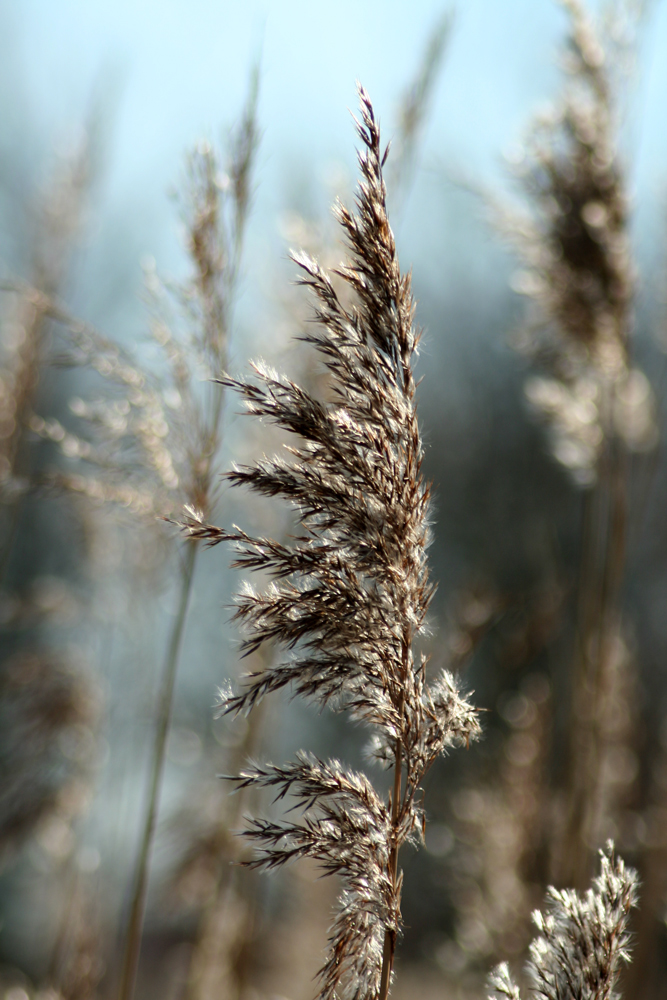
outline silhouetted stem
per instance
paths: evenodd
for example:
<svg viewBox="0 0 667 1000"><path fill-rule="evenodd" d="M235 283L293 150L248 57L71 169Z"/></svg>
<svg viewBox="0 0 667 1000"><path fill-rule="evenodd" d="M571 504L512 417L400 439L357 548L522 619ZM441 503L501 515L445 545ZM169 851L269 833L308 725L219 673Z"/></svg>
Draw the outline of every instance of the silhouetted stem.
<svg viewBox="0 0 667 1000"><path fill-rule="evenodd" d="M236 831L247 808L250 789L242 788L232 797L225 800L217 837L220 859L215 876L212 881L211 890L203 911L191 963L189 978L185 994L186 1000L212 1000L220 991L220 985L211 973L222 950L227 947L227 943L219 940L218 930L233 893L233 884L240 870L230 858L230 843L232 831ZM261 702L249 717L247 730L233 757L231 772L236 773L251 759L256 757L263 730L265 702Z"/></svg>
<svg viewBox="0 0 667 1000"><path fill-rule="evenodd" d="M389 864L389 871L394 887L396 886L398 869L398 852L397 829L400 810L402 745L400 737L396 742L394 770L394 782L392 798L392 823L393 841L390 853ZM388 996L396 944L396 930L392 927L386 927L383 951L383 961L379 1000L385 1000Z"/></svg>
<svg viewBox="0 0 667 1000"><path fill-rule="evenodd" d="M392 796L392 841L389 858L389 873L394 889L396 889L398 877L398 853L399 849L398 830L401 813L401 784L403 748L400 734L396 741L394 769L394 780ZM396 927L387 926L385 933L379 1000L384 1000L388 997L396 945ZM403 642L402 669L402 679L399 712L399 717L403 717L405 705L405 691L411 644L411 639L406 635ZM408 787L410 777L409 772L405 779Z"/></svg>
<svg viewBox="0 0 667 1000"><path fill-rule="evenodd" d="M134 990L141 947L150 861L155 834L166 747L172 712L174 686L193 581L198 545L193 541L188 544L182 571L179 605L172 629L162 674L158 714L156 723L151 770L149 795L146 802L140 846L135 867L134 885L129 919L126 933L119 1000L131 1000Z"/></svg>
<svg viewBox="0 0 667 1000"><path fill-rule="evenodd" d="M611 438L594 494L588 498L584 529L580 603L578 613L578 641L572 690L573 734L570 767L570 807L562 860L561 882L582 889L588 882L592 858L591 848L596 824L603 806L600 770L604 721L601 716L608 662L613 653L611 645L618 613L619 596L625 560L627 512L627 457L620 441Z"/></svg>

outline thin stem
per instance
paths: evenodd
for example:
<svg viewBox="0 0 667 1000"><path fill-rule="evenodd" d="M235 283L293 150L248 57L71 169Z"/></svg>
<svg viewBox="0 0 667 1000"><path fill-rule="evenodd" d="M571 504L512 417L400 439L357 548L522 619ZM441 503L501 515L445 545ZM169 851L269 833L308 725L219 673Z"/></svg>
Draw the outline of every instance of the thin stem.
<svg viewBox="0 0 667 1000"><path fill-rule="evenodd" d="M590 850L596 826L604 804L600 773L604 721L601 717L607 667L609 661L625 560L627 513L627 457L620 441L611 437L594 495L590 498L585 525L578 628L579 638L572 697L573 731L574 736L570 766L570 812L563 850L561 880L577 888L587 884L591 859Z"/></svg>
<svg viewBox="0 0 667 1000"><path fill-rule="evenodd" d="M397 828L400 809L402 755L402 745L400 737L396 740L394 774L394 783L392 799L392 845L389 860L389 872L394 888L396 887L398 866L398 853ZM387 1000L394 958L396 941L396 933L394 928L386 927L383 950L383 961L379 1000Z"/></svg>
<svg viewBox="0 0 667 1000"><path fill-rule="evenodd" d="M224 801L224 811L221 815L216 839L220 858L209 897L205 905L192 958L189 978L185 993L186 1000L210 1000L220 993L220 984L216 976L216 962L227 943L220 941L218 933L233 890L233 883L238 876L239 868L231 863L239 860L230 847L231 832L236 830L247 807L251 789L240 789L232 799ZM249 718L245 736L234 755L231 773L237 773L249 759L255 758L262 735L265 703L261 701Z"/></svg>
<svg viewBox="0 0 667 1000"><path fill-rule="evenodd" d="M627 468L627 457L619 442L615 440L609 466L609 502L605 557L602 572L599 629L599 639L592 683L595 698L592 716L591 752L592 760L591 767L592 787L583 820L582 839L586 844L593 840L595 826L604 806L603 795L604 787L600 776L604 721L601 717L601 705L609 680L607 666L613 654L612 643L618 619L619 595L622 581L626 547L627 501L626 492Z"/></svg>
<svg viewBox="0 0 667 1000"><path fill-rule="evenodd" d="M158 715L156 725L150 783L150 789L143 820L143 831L136 863L132 901L125 942L119 1000L131 1000L134 990L141 946L149 872L149 864L154 840L167 741L172 711L175 680L189 604L198 548L197 542L192 541L188 545L181 576L181 589L178 609L171 633L162 675Z"/></svg>
<svg viewBox="0 0 667 1000"><path fill-rule="evenodd" d="M400 735L396 739L394 770L394 781L392 797L392 841L389 858L389 874L395 891L398 877L398 826L402 810L401 795L402 763L403 752L402 739ZM385 931L379 1000L387 1000L393 966L396 943L396 929L388 926ZM403 648L400 693L399 716L402 720L405 706L405 689L411 644L410 638L405 637L403 643ZM410 775L406 774L406 793L409 789Z"/></svg>
<svg viewBox="0 0 667 1000"><path fill-rule="evenodd" d="M14 399L15 407L14 430L8 443L6 458L9 464L12 480L29 479L31 471L30 458L24 447L28 422L33 408L45 352L45 313L38 305L28 301L24 305L30 309L31 315L23 321L26 345L18 357L16 374L19 386ZM7 575L25 497L25 489L20 489L1 499L5 512L0 557L0 583L4 583Z"/></svg>

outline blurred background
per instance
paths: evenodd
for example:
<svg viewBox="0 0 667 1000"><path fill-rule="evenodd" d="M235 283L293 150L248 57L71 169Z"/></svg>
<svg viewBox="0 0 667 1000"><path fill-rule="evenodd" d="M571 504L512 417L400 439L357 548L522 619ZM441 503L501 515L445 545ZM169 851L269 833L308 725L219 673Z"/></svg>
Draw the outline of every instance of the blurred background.
<svg viewBox="0 0 667 1000"><path fill-rule="evenodd" d="M530 196L516 176L529 123L562 95L567 13L552 0L468 0L450 9L437 2L265 2L24 0L0 3L0 478L0 987L6 999L114 997L118 991L155 753L154 737L169 650L179 650L154 837L136 996L307 1000L323 955L336 888L303 864L272 877L229 867L246 849L232 836L247 811L272 805L230 796L217 774L236 771L250 755L281 761L301 747L363 767L365 735L340 716L322 716L280 694L247 720L215 719L216 691L243 671L229 605L241 583L221 549L201 550L188 592L186 557L173 527L157 521L194 495L178 493L194 448L184 424L206 401L205 366L222 360L235 374L257 355L316 386L322 375L295 339L310 314L287 250L304 246L331 265L344 255L329 207L338 195L349 204L355 186L355 80L366 86L392 148L387 166L391 214L403 267L412 269L422 339L420 409L436 505L431 567L438 584L427 647L433 663L460 671L483 712L484 741L443 761L428 778L426 849L405 852L404 935L399 951L396 997L482 997L489 966L506 958L521 967L531 935L530 917L549 883L588 885L588 871L564 862L577 726L586 727L573 710L582 554L595 475L569 443L577 434L534 404L542 359L525 348L526 284L517 254L494 221L498 203L531 212ZM628 525L604 682L596 704L598 743L588 788L597 803L580 850L585 858L609 836L644 883L626 995L647 1000L663 995L667 974L667 471L660 441L664 426L667 10L658 0L643 10L619 85L618 141L629 205L628 237L635 283L632 349L637 427L623 472ZM209 179L224 212L224 346L203 360L195 328L207 311L197 298L197 190L218 149ZM210 519L270 534L290 530L287 511L212 487L206 497ZM276 446L273 437L239 419L233 402L220 413L211 475ZM187 605L183 632L175 647L179 609Z"/></svg>

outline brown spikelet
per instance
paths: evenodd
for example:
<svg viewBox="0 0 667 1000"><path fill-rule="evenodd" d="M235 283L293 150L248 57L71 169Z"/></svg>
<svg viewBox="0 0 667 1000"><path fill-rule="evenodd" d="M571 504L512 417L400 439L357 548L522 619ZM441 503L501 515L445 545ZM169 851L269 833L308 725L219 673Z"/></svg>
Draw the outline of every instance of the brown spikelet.
<svg viewBox="0 0 667 1000"><path fill-rule="evenodd" d="M525 269L515 276L515 288L530 299L532 306L522 345L546 370L545 375L530 378L526 386L528 400L549 426L555 456L583 486L598 479L607 441L615 437L628 449L642 452L656 445L655 403L646 376L630 362L630 342L633 325L632 309L636 283L629 236L630 207L625 166L619 148L619 116L616 74L618 54L597 28L579 0L564 0L570 21L564 65L568 79L561 99L533 125L516 172L530 203L530 214L506 227L520 254Z"/></svg>
<svg viewBox="0 0 667 1000"><path fill-rule="evenodd" d="M254 819L247 833L260 849L254 866L273 869L302 856L316 859L327 874L338 873L344 885L330 939L330 951L320 975L320 1000L386 997L400 919L399 845L418 836L424 817L415 800L422 777L438 754L479 734L476 714L448 673L427 685L423 660L414 661L413 642L424 629L433 589L427 567L429 491L421 473L422 445L416 409L413 363L418 341L409 276L401 274L393 235L387 216L380 133L368 95L360 88L360 184L354 213L338 204L336 214L345 234L349 257L337 273L352 293L353 305L343 304L328 273L306 254L293 254L302 272L301 283L311 288L316 298L316 325L303 338L319 352L329 376L330 402L325 402L258 362L252 382L224 376L222 384L240 394L250 414L266 419L297 437L285 456L234 469L227 481L292 503L301 531L287 543L214 527L193 509L182 522L185 533L211 544L229 540L236 548L236 566L266 572L273 582L261 593L248 586L238 599L236 617L246 629L245 652L250 654L266 641L276 641L288 654L247 677L245 687L222 703L222 712L249 711L266 694L290 684L294 692L352 715L371 727L377 756L395 766L394 791L384 803L365 776L301 753L292 765L251 767L236 779L242 785L275 786L279 800L290 793L302 811L301 819L284 822Z"/></svg>
<svg viewBox="0 0 667 1000"><path fill-rule="evenodd" d="M600 851L600 874L583 896L573 891L548 888L547 913L537 911L532 915L540 935L532 942L527 970L532 996L547 1000L616 1000L619 994L615 990L622 965L629 961L630 936L628 926L631 909L637 905L637 874L614 856L613 844L609 841L605 851ZM507 963L502 963L491 976L490 985L494 991L493 1000L520 1000L520 994L511 977Z"/></svg>

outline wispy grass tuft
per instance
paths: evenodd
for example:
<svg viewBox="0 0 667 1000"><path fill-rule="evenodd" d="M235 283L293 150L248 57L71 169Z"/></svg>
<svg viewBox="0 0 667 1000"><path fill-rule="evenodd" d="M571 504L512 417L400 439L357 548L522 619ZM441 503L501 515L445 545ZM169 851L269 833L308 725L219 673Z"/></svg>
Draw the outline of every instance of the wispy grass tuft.
<svg viewBox="0 0 667 1000"><path fill-rule="evenodd" d="M519 345L545 372L527 380L526 398L548 425L554 456L584 490L576 646L572 664L570 746L566 790L568 814L556 865L560 882L581 888L588 884L595 846L600 846L605 810L604 765L607 692L619 687L617 648L623 644L620 597L626 558L630 455L654 448L658 437L652 388L645 374L631 361L636 277L630 242L630 204L626 169L620 146L619 67L624 66L639 7L619 2L611 6L617 16L605 27L591 19L580 0L561 0L570 20L563 64L568 78L561 99L535 123L517 169L531 208L527 216L509 223L508 230L522 257L525 269L516 276L515 287L529 298L532 308ZM625 32L615 31L625 14Z"/></svg>
<svg viewBox="0 0 667 1000"><path fill-rule="evenodd" d="M601 872L583 897L574 891L549 888L546 915L538 910L532 915L540 935L531 944L527 973L532 995L543 1000L614 1000L618 995L615 990L622 965L629 962L630 935L628 925L631 909L637 905L637 877L634 871L626 868L622 860L614 857L613 844L608 842L606 852L600 851ZM507 964L503 963L495 971L489 983L495 992L492 1000L521 1000L519 990L513 981Z"/></svg>
<svg viewBox="0 0 667 1000"><path fill-rule="evenodd" d="M184 200L187 246L193 269L191 281L177 290L189 324L190 335L185 343L180 342L165 323L159 323L155 333L170 360L175 407L180 417L178 425L183 470L176 483L180 501L210 513L216 501L218 484L216 463L222 443L223 387L211 380L202 394L201 372L210 379L226 367L232 310L236 294L251 187L251 174L258 138L256 118L258 90L257 70L252 76L249 98L239 127L231 138L227 173L209 143L201 146L189 158ZM130 1000L133 994L140 951L151 853L155 834L167 740L171 719L176 676L187 618L198 549L197 543L188 545L180 563L180 584L178 602L161 676L148 793L145 803L125 945L120 991L120 1000ZM163 510L164 517L173 511Z"/></svg>
<svg viewBox="0 0 667 1000"><path fill-rule="evenodd" d="M302 532L288 544L210 525L193 509L182 525L193 540L233 543L238 567L266 572L274 581L261 593L248 586L238 600L236 616L248 632L242 648L247 654L275 640L289 655L249 675L245 686L222 704L224 713L249 712L265 695L291 684L294 693L344 712L371 727L375 756L394 770L393 789L384 801L366 776L303 753L292 764L249 768L236 779L243 786L276 787L278 798L293 795L303 818L288 823L254 819L248 833L260 849L253 866L270 870L302 856L315 858L327 874L339 874L343 886L326 961L320 973L320 998L387 997L401 924L399 850L405 840L419 840L426 819L420 802L421 781L439 754L480 734L476 713L447 671L428 683L425 660L415 654L414 643L423 632L433 590L427 567L429 489L421 473L422 445L417 417L413 363L419 340L409 276L401 274L387 212L380 133L370 100L360 87L359 162L362 177L354 214L339 204L336 211L346 238L350 259L336 273L354 294L355 305L343 306L329 276L309 255L293 255L303 274L301 282L315 292L317 325L303 337L319 352L329 376L330 402L323 402L262 363L255 364L253 382L225 377L221 383L244 398L249 413L268 420L296 437L283 456L230 471L226 480L264 495L288 500L297 513Z"/></svg>

